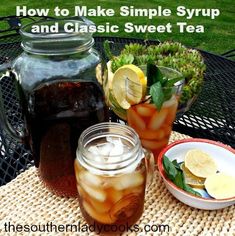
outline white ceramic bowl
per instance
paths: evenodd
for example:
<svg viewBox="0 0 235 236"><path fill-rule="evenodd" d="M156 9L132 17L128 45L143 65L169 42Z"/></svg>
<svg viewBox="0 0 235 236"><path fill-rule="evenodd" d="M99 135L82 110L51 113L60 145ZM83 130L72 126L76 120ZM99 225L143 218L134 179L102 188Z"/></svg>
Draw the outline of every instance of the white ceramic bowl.
<svg viewBox="0 0 235 236"><path fill-rule="evenodd" d="M163 165L163 158L165 154L171 161L176 159L178 163L184 161L185 154L192 149L199 149L207 153L212 157L213 157L218 167L218 171L228 174L228 175L235 176L235 150L221 143L205 139L197 139L191 138L174 142L168 146L159 154L158 161L158 168L161 176L167 188L171 193L175 197L182 202L190 206L200 209L212 210L224 208L231 205L235 204L235 196L231 198L217 200L212 198L207 194L205 190L201 192L203 197L199 197L189 193L178 187L166 176Z"/></svg>

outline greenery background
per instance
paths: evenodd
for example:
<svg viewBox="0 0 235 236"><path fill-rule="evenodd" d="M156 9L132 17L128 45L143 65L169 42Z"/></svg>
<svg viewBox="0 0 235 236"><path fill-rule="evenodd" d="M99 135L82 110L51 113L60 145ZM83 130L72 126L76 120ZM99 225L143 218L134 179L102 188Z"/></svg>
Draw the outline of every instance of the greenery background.
<svg viewBox="0 0 235 236"><path fill-rule="evenodd" d="M146 38L151 39L159 39L160 41L169 40L179 41L188 46L195 47L219 54L235 48L235 0L209 0L185 1L163 0L138 0L134 1L114 0L92 0L78 1L74 0L62 1L52 1L44 0L36 1L24 0L18 1L14 0L10 0L1 3L0 10L0 16L15 15L16 5L25 5L29 8L51 8L49 16L53 16L53 10L57 5L61 8L66 8L70 10L70 15L72 16L74 12L74 5L80 5L88 6L88 8L94 8L98 5L107 8L113 8L116 13L115 17L88 17L97 24L103 24L107 22L120 25L120 32L116 34L112 34L115 36L124 37ZM161 6L164 8L168 8L172 10L172 15L169 17L156 17L149 21L147 17L123 17L119 15L119 8L124 5L132 5L138 8L157 8L157 6ZM124 32L121 26L130 21L136 24L152 24L154 25L165 24L169 22L173 24L174 33L156 33L152 34L134 33L129 34ZM201 17L203 16L194 17L189 20L185 20L185 17L180 17L176 15L176 7L182 5L188 8L216 8L220 9L220 16L213 20L208 17ZM176 26L176 22L181 22L185 21L193 25L198 25L203 24L205 27L205 33L180 33ZM102 35L113 35L108 33Z"/></svg>

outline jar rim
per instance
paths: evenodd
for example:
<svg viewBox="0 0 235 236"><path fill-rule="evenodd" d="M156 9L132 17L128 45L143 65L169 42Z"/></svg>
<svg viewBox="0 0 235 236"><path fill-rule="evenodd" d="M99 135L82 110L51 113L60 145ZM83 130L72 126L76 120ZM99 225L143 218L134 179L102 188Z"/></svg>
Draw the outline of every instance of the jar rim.
<svg viewBox="0 0 235 236"><path fill-rule="evenodd" d="M66 32L64 28L65 24L70 23L77 24L78 29L81 29L81 27L89 27L88 23L81 20L69 19L51 19L47 20L42 20L30 23L22 26L19 32L22 38L22 42L21 45L24 51L29 52L35 54L59 55L64 54L70 54L84 51L89 49L94 45L94 40L91 32L83 32L80 30L72 32ZM55 26L53 25L57 24L57 30L54 32L44 32L36 33L32 32L32 27L35 25L46 27Z"/></svg>
<svg viewBox="0 0 235 236"><path fill-rule="evenodd" d="M112 122L103 122L92 126L83 131L80 137L78 142L78 146L76 155L76 159L81 162L87 167L104 172L111 172L109 171L121 172L132 164L137 162L141 156L138 153L141 147L139 137L135 130L129 126L118 123ZM111 161L107 163L101 162L93 160L92 161L88 158L91 154L86 148L91 141L98 139L102 137L106 137L110 135L115 137L115 134L119 137L125 139L129 139L125 136L128 134L131 139L132 145L132 149L127 152L117 155L113 155L111 157L121 161ZM87 136L93 133L93 139L86 140ZM107 157L107 155L102 155L98 155L102 157ZM105 132L101 131L106 129L110 129ZM125 132L125 134L119 134L121 132ZM121 157L125 156L126 158L121 159ZM115 132L120 132L116 133Z"/></svg>

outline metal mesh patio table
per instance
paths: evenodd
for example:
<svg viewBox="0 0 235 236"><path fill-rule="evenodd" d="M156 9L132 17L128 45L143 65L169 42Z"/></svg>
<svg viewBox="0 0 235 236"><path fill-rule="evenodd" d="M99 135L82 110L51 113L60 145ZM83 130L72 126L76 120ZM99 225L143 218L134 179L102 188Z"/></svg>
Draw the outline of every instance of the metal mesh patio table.
<svg viewBox="0 0 235 236"><path fill-rule="evenodd" d="M229 145L235 148L235 62L219 55L215 55L205 51L201 51L207 67L205 75L205 82L202 90L196 101L188 111L175 121L173 129L175 131L195 137L205 138L219 141ZM15 178L18 174L27 169L34 164L30 151L27 147L22 144L18 143L13 139L7 135L2 126L0 126L0 186L5 184ZM13 83L8 77L0 81L1 90L4 100L4 104L8 119L11 125L16 129L20 129L23 124L23 119L15 91ZM17 31L0 37L0 70L7 68L10 64L22 51L20 45L21 39ZM95 47L101 54L105 60L103 45L105 39L114 42L111 50L118 54L125 44L133 43L152 44L157 44L160 42L151 40L147 41L141 39L109 37L95 37Z"/></svg>

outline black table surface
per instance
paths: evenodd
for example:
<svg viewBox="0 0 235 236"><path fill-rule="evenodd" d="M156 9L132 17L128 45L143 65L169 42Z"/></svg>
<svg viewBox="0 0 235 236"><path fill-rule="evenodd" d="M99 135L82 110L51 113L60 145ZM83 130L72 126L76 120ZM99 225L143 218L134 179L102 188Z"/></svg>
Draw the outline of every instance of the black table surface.
<svg viewBox="0 0 235 236"><path fill-rule="evenodd" d="M205 75L205 82L202 90L196 101L189 110L180 118L175 121L173 130L195 137L210 139L222 142L235 148L235 62L224 57L201 51L207 67ZM0 126L0 186L10 181L23 171L33 164L31 153L24 146L8 136ZM22 116L19 104L16 97L12 81L6 79L0 81L5 106L10 124L17 129L22 126ZM17 33L9 36L0 37L0 69L5 67L7 62L11 61L22 52L20 45L21 38ZM101 54L104 58L103 46L103 42L107 39L114 42L112 50L117 53L122 49L124 45L134 42L152 44L157 44L159 41L150 41L144 42L142 39L105 37L95 37L95 47Z"/></svg>

